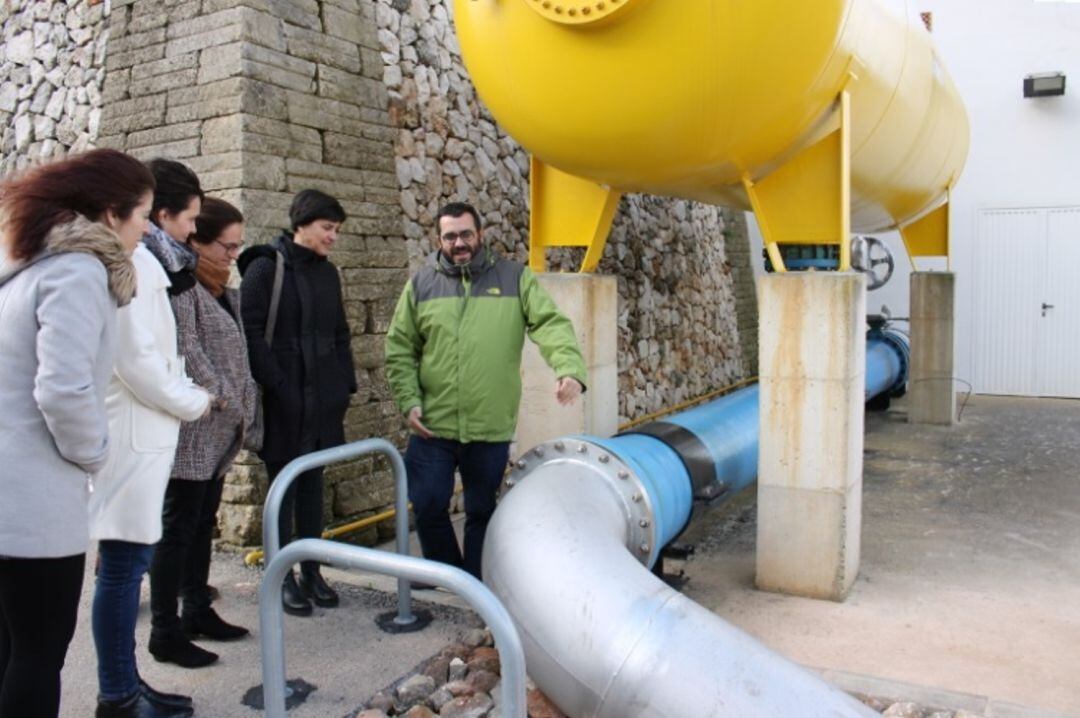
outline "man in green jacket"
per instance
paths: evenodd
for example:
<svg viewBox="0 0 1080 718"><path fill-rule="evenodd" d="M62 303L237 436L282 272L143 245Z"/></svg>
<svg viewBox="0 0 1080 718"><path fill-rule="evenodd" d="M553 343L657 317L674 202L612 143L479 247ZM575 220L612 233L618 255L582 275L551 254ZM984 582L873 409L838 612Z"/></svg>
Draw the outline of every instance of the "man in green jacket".
<svg viewBox="0 0 1080 718"><path fill-rule="evenodd" d="M412 430L405 457L409 491L424 557L461 567L480 579L483 540L506 466L521 395L520 362L526 333L556 374L555 396L561 404L571 403L584 389L586 368L570 320L561 313L527 267L498 256L484 245L480 217L471 205L454 202L441 208L436 218L439 247L406 285L398 301L385 344L387 376L397 404ZM463 554L458 545L448 514L456 469L461 471L466 515Z"/></svg>

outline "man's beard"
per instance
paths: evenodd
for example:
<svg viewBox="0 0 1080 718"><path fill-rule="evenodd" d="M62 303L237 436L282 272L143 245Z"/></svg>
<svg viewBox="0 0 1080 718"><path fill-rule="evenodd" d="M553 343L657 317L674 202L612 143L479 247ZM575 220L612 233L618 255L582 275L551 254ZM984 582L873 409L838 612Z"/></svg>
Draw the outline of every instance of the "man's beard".
<svg viewBox="0 0 1080 718"><path fill-rule="evenodd" d="M471 249L465 249L450 253L443 253L452 264L461 265L465 265L470 263L475 254Z"/></svg>

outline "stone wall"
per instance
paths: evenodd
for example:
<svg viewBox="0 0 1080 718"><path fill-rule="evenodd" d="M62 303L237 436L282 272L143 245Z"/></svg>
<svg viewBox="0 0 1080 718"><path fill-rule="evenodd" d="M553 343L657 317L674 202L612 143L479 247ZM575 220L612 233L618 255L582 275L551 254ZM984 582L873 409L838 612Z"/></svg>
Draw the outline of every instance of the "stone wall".
<svg viewBox="0 0 1080 718"><path fill-rule="evenodd" d="M101 90L105 74L104 61L107 39L104 20L104 5L86 0L51 2L44 0L4 0L0 5L0 23L3 43L0 49L0 175L45 160L90 147L98 131L103 100Z"/></svg>
<svg viewBox="0 0 1080 718"><path fill-rule="evenodd" d="M756 362L756 301L749 264L749 248L743 213L692 202L643 196L628 196L622 201L599 271L619 277L620 420L624 421L700 395L754 373ZM452 25L451 0L376 0L376 15L392 121L397 128L396 167L410 266L414 268L433 247L433 217L441 203L460 198L475 203L485 220L487 239L504 254L525 261L528 252L528 154L500 129L477 96L463 65ZM574 271L580 263L581 250L557 250L549 253L550 271ZM741 344L754 349L744 355Z"/></svg>
<svg viewBox="0 0 1080 718"><path fill-rule="evenodd" d="M99 144L126 150L141 158L167 156L185 161L198 173L206 190L235 204L245 213L247 242L266 242L288 225L287 210L294 192L314 186L339 198L349 215L333 257L342 274L360 390L346 416L346 435L350 440L378 435L402 441L402 423L390 397L383 370L382 343L395 300L408 274L394 166L393 139L375 28L373 5L355 0L190 0L164 2L113 0L104 94L107 103ZM385 463L368 459L334 467L327 472L326 517L331 524L381 511L393 503L393 480ZM261 543L261 506L266 494L266 477L258 460L243 457L228 479L220 516L223 540L242 545Z"/></svg>
<svg viewBox="0 0 1080 718"><path fill-rule="evenodd" d="M738 336L742 355L744 372L748 377L756 375L758 371L758 318L756 288L753 264L763 262L761 255L754 256L744 213L731 211L729 215L730 221L726 222L724 232L726 252L731 266L734 286Z"/></svg>

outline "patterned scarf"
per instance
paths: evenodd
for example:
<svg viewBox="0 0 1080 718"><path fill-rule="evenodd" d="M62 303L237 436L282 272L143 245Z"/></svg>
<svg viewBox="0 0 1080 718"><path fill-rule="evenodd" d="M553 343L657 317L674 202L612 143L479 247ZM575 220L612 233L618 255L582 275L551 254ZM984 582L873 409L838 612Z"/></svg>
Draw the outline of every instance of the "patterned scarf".
<svg viewBox="0 0 1080 718"><path fill-rule="evenodd" d="M198 254L188 246L175 240L163 230L155 224L151 223L149 231L142 237L143 244L158 260L169 274L175 274L184 270L194 271L199 259Z"/></svg>

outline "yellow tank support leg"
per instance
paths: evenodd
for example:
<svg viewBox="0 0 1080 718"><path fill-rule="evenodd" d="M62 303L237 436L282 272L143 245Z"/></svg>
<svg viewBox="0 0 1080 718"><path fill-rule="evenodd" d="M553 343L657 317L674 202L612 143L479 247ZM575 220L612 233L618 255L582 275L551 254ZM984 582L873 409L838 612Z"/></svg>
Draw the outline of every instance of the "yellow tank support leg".
<svg viewBox="0 0 1080 718"><path fill-rule="evenodd" d="M782 244L839 245L840 271L848 271L850 266L850 97L846 90L839 94L831 123L833 127L823 138L796 154L763 178L756 181L744 174L743 183L762 233L766 249L775 271L786 271L777 246Z"/></svg>
<svg viewBox="0 0 1080 718"><path fill-rule="evenodd" d="M916 257L931 257L944 256L950 262L949 229L949 210L951 203L951 187L946 195L946 200L942 205L915 221L901 228L900 232L914 270Z"/></svg>
<svg viewBox="0 0 1080 718"><path fill-rule="evenodd" d="M619 191L561 171L532 157L530 161L530 196L531 200L529 266L535 272L546 271L546 248L560 246L579 246L587 249L580 271L586 273L595 271L601 257L621 195Z"/></svg>

